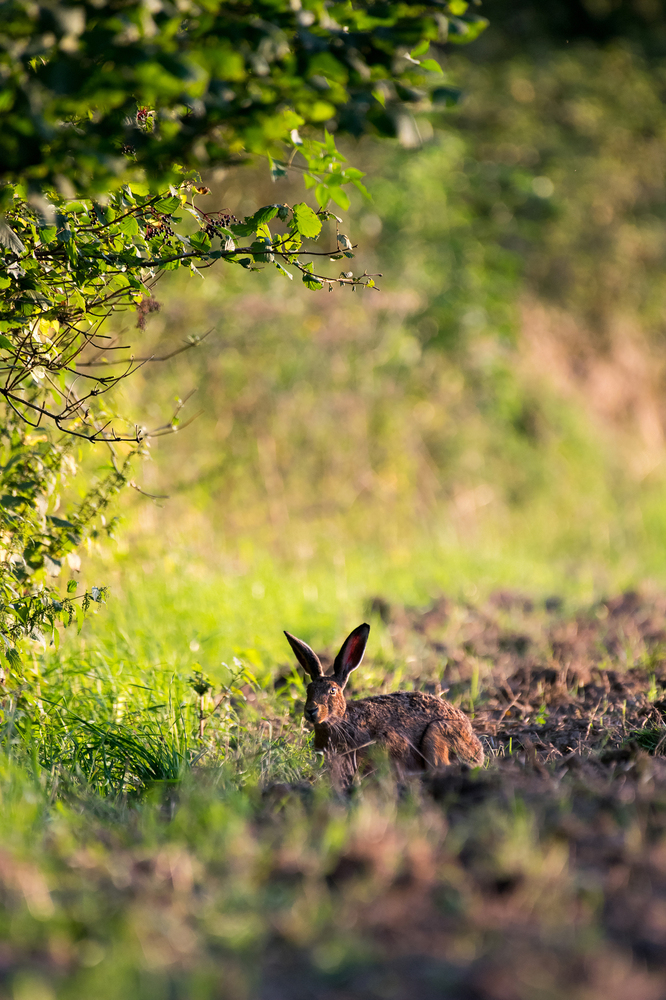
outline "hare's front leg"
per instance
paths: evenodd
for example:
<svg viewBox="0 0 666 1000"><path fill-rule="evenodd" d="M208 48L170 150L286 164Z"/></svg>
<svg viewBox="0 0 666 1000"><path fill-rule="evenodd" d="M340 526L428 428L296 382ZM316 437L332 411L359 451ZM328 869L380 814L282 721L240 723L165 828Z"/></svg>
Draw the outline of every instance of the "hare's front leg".
<svg viewBox="0 0 666 1000"><path fill-rule="evenodd" d="M449 764L449 752L451 744L451 735L450 730L446 723L441 720L435 720L428 725L423 736L421 744L421 751L427 768L437 768Z"/></svg>
<svg viewBox="0 0 666 1000"><path fill-rule="evenodd" d="M338 752L329 750L326 754L326 759L330 776L334 786L340 791L348 791L353 784L358 765L355 751L347 752Z"/></svg>

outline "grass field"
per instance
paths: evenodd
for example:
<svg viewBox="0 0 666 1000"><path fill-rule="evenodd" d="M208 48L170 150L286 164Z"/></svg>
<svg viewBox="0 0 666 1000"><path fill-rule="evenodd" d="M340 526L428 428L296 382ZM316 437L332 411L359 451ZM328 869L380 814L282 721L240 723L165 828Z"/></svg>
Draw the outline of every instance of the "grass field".
<svg viewBox="0 0 666 1000"><path fill-rule="evenodd" d="M383 763L347 799L331 789L301 721L303 682L272 625L295 619L319 649L331 651L342 622L315 614L280 590L259 613L251 589L232 586L200 602L202 587L153 579L117 598L57 653L38 654L26 671L26 692L5 705L0 881L2 896L2 996L29 1000L54 997L458 997L507 998L664 996L663 849L666 772L660 757L666 632L666 602L658 596L632 594L582 605L553 593L537 600L505 587L484 598L439 598L416 606L378 598L360 609L372 622L370 655L352 681L353 696L411 686L443 694L469 712L486 746L487 766L473 771L456 765L440 774L397 781ZM197 668L209 674L213 687L201 699L190 683ZM225 628L219 618L246 623L247 631Z"/></svg>

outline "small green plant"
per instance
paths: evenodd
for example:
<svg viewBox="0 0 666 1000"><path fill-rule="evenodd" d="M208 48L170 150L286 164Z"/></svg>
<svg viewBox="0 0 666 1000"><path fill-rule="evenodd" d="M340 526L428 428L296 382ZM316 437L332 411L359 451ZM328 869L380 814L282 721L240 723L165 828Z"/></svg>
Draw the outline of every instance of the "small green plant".
<svg viewBox="0 0 666 1000"><path fill-rule="evenodd" d="M549 712L547 706L544 701L540 706L538 711L534 717L534 723L539 726L543 725L548 721Z"/></svg>
<svg viewBox="0 0 666 1000"><path fill-rule="evenodd" d="M659 695L659 689L656 683L656 678L654 673L651 673L649 687L647 693L647 697L650 702L656 701Z"/></svg>
<svg viewBox="0 0 666 1000"><path fill-rule="evenodd" d="M666 754L666 726L650 726L643 728L630 731L627 735L627 739L636 743L643 749L653 755Z"/></svg>
<svg viewBox="0 0 666 1000"><path fill-rule="evenodd" d="M200 669L195 669L189 680L190 685L197 695L198 701L198 735L200 740L204 739L205 719L205 696L213 687L212 682L204 675ZM195 668L198 668L198 664L195 664Z"/></svg>

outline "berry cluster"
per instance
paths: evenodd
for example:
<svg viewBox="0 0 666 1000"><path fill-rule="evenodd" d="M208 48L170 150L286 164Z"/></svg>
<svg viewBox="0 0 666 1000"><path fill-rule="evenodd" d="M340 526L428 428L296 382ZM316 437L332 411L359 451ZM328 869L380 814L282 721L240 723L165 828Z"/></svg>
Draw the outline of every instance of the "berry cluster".
<svg viewBox="0 0 666 1000"><path fill-rule="evenodd" d="M147 224L145 231L145 238L150 239L160 235L167 241L174 236L170 218L166 215L161 217L157 217Z"/></svg>
<svg viewBox="0 0 666 1000"><path fill-rule="evenodd" d="M206 224L202 227L204 232L211 238L219 235L221 228L227 228L234 224L238 224L239 220L233 215L227 212L217 212L208 215Z"/></svg>

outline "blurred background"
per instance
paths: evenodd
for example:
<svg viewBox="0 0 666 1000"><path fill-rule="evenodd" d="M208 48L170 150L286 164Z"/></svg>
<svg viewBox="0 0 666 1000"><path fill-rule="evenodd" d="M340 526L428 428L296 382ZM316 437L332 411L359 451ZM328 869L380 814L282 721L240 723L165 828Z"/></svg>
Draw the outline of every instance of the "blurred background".
<svg viewBox="0 0 666 1000"><path fill-rule="evenodd" d="M135 478L145 492L169 497L155 502L128 490L117 540L96 552L92 572L114 589L105 621L154 631L156 608L170 656L218 659L242 652L259 663L283 657L282 627L324 643L359 621L373 596L424 604L443 591L468 600L502 586L580 601L626 585L663 585L666 575L665 379L666 145L666 17L658 0L586 0L548 3L483 0L490 28L470 49L451 51L445 83L462 95L437 123L417 117L394 146L369 140L345 148L349 159L367 172L369 202L356 193L341 228L358 247L356 265L381 274L380 291L315 293L268 270L261 277L221 266L200 277L166 274L155 291L162 309L149 317L140 353L169 353L191 334L212 333L199 348L143 369L124 389L123 409L152 427L171 413L174 399L195 390L183 417L202 411L188 428L157 443ZM274 185L263 172L242 169L210 175L206 209L224 209L240 217L265 203L303 200L302 182L296 173ZM117 320L130 343L134 317Z"/></svg>

